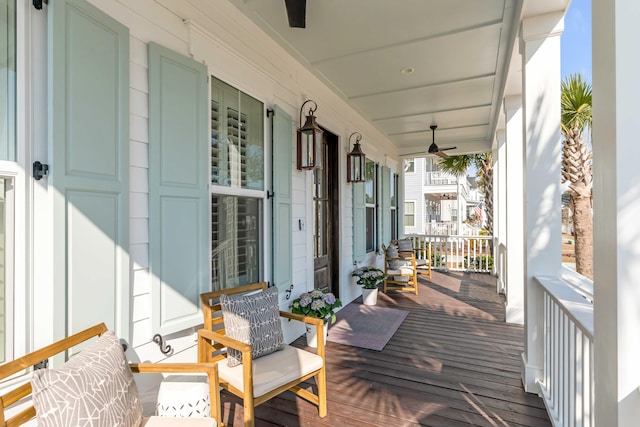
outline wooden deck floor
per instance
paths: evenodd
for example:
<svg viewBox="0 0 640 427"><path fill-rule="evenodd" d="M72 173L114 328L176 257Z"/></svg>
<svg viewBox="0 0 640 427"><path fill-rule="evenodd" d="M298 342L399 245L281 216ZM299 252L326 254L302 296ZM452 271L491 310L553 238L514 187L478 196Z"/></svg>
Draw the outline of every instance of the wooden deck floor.
<svg viewBox="0 0 640 427"><path fill-rule="evenodd" d="M488 275L434 272L432 282L422 279L418 295L394 292L379 295L378 305L405 309L411 312L383 350L379 352L329 342L327 347L328 413L327 418L319 418L315 407L287 392L258 407L256 413L256 426L470 426L551 426L541 399L523 391L520 376L520 355L523 350L523 327L505 324L501 297L495 293L495 279ZM222 397L224 422L232 426L242 426L242 408L239 400L224 392ZM300 337L293 345L306 346L305 337Z"/></svg>

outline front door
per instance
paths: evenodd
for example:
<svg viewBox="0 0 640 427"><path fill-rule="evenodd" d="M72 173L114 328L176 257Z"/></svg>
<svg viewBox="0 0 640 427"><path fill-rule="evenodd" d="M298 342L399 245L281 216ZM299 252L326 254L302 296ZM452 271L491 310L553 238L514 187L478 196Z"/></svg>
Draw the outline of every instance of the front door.
<svg viewBox="0 0 640 427"><path fill-rule="evenodd" d="M338 270L339 248L337 235L339 230L338 223L339 219L338 174L338 137L326 130L323 135L322 158L322 169L314 169L313 196L313 227L314 249L314 288L333 292L337 297L339 289L337 274Z"/></svg>

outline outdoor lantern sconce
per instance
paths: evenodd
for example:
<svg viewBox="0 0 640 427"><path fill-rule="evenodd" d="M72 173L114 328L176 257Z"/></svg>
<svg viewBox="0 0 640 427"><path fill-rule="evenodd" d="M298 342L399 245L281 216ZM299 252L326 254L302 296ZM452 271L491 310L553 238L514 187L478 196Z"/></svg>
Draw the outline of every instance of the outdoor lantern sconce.
<svg viewBox="0 0 640 427"><path fill-rule="evenodd" d="M355 136L355 143L351 152L347 153L347 182L365 182L365 155L361 149L360 143L362 136L359 132L353 132L349 138L349 144L350 146L352 137Z"/></svg>
<svg viewBox="0 0 640 427"><path fill-rule="evenodd" d="M313 103L314 107L309 109L309 113L306 117L305 123L297 131L297 168L301 170L322 169L322 162L321 152L323 131L318 126L315 119L314 113L317 109L317 104L311 100L307 100L302 105L300 111L300 125L302 122L302 116L305 105L309 102Z"/></svg>

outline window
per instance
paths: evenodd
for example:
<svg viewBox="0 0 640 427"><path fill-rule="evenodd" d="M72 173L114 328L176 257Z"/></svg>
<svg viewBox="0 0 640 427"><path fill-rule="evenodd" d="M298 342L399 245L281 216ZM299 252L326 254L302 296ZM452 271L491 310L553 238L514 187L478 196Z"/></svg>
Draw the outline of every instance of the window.
<svg viewBox="0 0 640 427"><path fill-rule="evenodd" d="M376 231L377 181L377 165L372 161L367 159L365 166L365 198L366 220L366 251L371 252L375 250L376 244Z"/></svg>
<svg viewBox="0 0 640 427"><path fill-rule="evenodd" d="M415 202L413 201L408 201L404 203L405 208L404 219L404 225L407 226L411 227L415 226Z"/></svg>
<svg viewBox="0 0 640 427"><path fill-rule="evenodd" d="M398 202L397 197L398 178L397 174L391 172L390 181L390 198L391 220L391 240L398 240L398 230L397 207Z"/></svg>
<svg viewBox="0 0 640 427"><path fill-rule="evenodd" d="M1 167L0 172L0 364L13 358L13 331L15 320L13 309L14 290L13 270L14 272L13 244L15 231L13 219L15 212L13 179L3 176L7 171L4 166L10 169L14 167L16 143L16 0L0 1L0 69L0 160L8 162L0 162ZM7 172L15 176L15 170Z"/></svg>
<svg viewBox="0 0 640 427"><path fill-rule="evenodd" d="M405 159L404 162L404 172L409 173L415 172L415 159Z"/></svg>
<svg viewBox="0 0 640 427"><path fill-rule="evenodd" d="M4 160L15 161L15 150L16 140L15 136L16 92L16 23L15 0L5 1L0 2L0 36L0 160Z"/></svg>
<svg viewBox="0 0 640 427"><path fill-rule="evenodd" d="M218 290L242 285L260 280L262 270L261 259L264 187L264 137L263 104L259 101L212 76L211 91L211 200L212 288Z"/></svg>

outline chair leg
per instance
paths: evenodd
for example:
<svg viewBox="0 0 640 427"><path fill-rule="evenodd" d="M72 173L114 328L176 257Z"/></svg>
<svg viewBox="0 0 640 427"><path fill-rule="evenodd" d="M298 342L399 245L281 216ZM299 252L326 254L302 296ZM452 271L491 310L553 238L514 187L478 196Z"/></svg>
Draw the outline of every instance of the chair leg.
<svg viewBox="0 0 640 427"><path fill-rule="evenodd" d="M317 375L318 398L319 416L323 419L327 414L327 408L326 385L326 368L323 366Z"/></svg>
<svg viewBox="0 0 640 427"><path fill-rule="evenodd" d="M245 399L243 400L244 408L244 426L247 427L254 427L254 404L253 399L247 400L245 395Z"/></svg>

